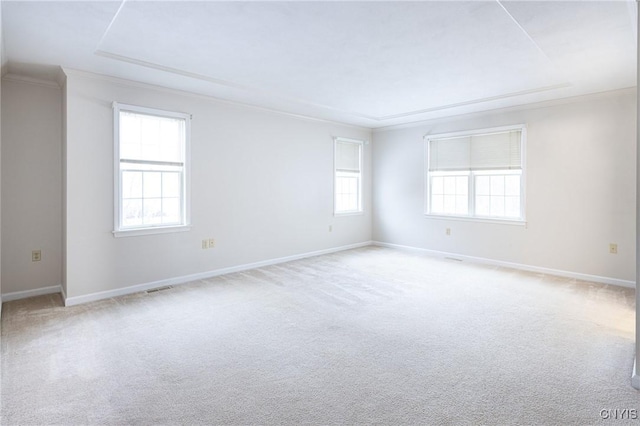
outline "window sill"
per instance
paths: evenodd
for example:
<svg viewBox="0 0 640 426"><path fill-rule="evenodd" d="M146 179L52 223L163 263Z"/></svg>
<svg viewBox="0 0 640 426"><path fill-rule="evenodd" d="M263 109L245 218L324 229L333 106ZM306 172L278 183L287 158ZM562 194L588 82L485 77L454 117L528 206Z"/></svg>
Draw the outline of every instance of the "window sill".
<svg viewBox="0 0 640 426"><path fill-rule="evenodd" d="M359 216L364 215L364 212L362 211L356 211L354 212L342 212L340 213L334 212L334 216L336 217L349 216Z"/></svg>
<svg viewBox="0 0 640 426"><path fill-rule="evenodd" d="M509 219L487 218L474 217L456 216L444 215L424 214L427 218L443 220L465 221L472 222L486 223L507 225L520 226L527 226L526 220L520 219Z"/></svg>
<svg viewBox="0 0 640 426"><path fill-rule="evenodd" d="M142 228L137 228L122 230L113 231L113 235L118 238L123 237L127 237L148 235L170 233L181 232L185 232L191 229L191 225L181 225L177 226L160 227Z"/></svg>

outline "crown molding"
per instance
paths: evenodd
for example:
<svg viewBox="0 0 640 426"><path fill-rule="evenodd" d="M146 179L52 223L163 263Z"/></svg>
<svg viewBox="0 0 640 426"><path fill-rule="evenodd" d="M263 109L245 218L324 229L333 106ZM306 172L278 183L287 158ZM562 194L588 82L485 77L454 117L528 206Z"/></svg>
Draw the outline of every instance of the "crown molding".
<svg viewBox="0 0 640 426"><path fill-rule="evenodd" d="M194 79L225 87L239 90L251 93L258 93L290 102L337 113L374 121L381 121L382 119L378 117L356 112L344 110L298 98L284 95L276 92L245 85L234 82L184 70L130 57L113 53L98 49L93 54L115 60L180 76Z"/></svg>
<svg viewBox="0 0 640 426"><path fill-rule="evenodd" d="M141 82L118 77L70 68L62 67L64 75L78 78L108 82L122 86L139 88L158 91L180 96L184 96L223 104L243 107L302 120L329 124L367 131L371 131L371 127L347 123L334 120L319 118L306 115L293 113L280 110L273 108L264 107L247 103L220 98L214 96L197 93L186 90L170 88L155 84Z"/></svg>
<svg viewBox="0 0 640 426"><path fill-rule="evenodd" d="M477 118L489 115L502 114L527 110L542 109L557 106L585 102L601 100L625 95L632 96L636 96L636 86L582 95L571 96L543 101L527 103L511 106L495 108L481 111L463 113L446 116L387 126L384 126L371 129L373 134L396 130L418 127L435 123L439 123L467 119Z"/></svg>
<svg viewBox="0 0 640 426"><path fill-rule="evenodd" d="M7 73L2 76L2 81L16 82L28 84L57 89L61 89L61 86L58 81L45 80L7 72Z"/></svg>
<svg viewBox="0 0 640 426"><path fill-rule="evenodd" d="M202 81L221 86L239 90L249 93L260 93L297 104L367 120L381 124L385 121L412 117L430 113L491 102L538 93L571 87L571 83L567 82L515 92L511 92L452 104L440 105L433 107L394 114L375 116L357 112L344 110L293 97L285 96L281 94L201 74L187 71L106 51L98 49L94 52L95 55L130 64ZM370 128L376 128L373 124Z"/></svg>
<svg viewBox="0 0 640 426"><path fill-rule="evenodd" d="M442 105L430 108L380 117L379 116L378 121L383 121L393 119L403 118L451 109L468 106L497 101L505 99L528 95L548 91L562 89L571 87L570 83L566 82L555 85L542 87L526 90L516 92L512 92L494 96L476 99L450 104Z"/></svg>

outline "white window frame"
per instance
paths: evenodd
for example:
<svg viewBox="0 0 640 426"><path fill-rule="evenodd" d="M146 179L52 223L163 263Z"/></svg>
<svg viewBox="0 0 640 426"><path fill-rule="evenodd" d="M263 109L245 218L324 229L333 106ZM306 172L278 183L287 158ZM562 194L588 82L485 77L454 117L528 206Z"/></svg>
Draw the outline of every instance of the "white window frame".
<svg viewBox="0 0 640 426"><path fill-rule="evenodd" d="M189 114L133 105L116 102L113 102L114 122L113 130L114 138L114 225L113 236L118 237L124 237L187 231L191 229L190 214L190 157L191 115ZM154 116L183 119L185 124L184 160L182 168L183 179L182 188L182 223L177 225L170 225L156 224L137 227L122 227L122 213L121 208L122 194L120 156L120 111L130 112Z"/></svg>
<svg viewBox="0 0 640 426"><path fill-rule="evenodd" d="M438 134L428 134L423 136L425 156L424 179L424 214L428 217L442 219L509 224L526 226L526 140L527 124L514 125ZM494 170L447 172L433 172L434 175L468 175L468 195L469 199L468 203L470 214L466 215L430 213L431 199L431 174L429 170L429 148L431 140L451 138L504 132L513 130L521 130L521 160L522 168L520 173L520 209L521 213L519 218L475 216L475 177L480 175L503 174L517 174L512 171L506 170Z"/></svg>
<svg viewBox="0 0 640 426"><path fill-rule="evenodd" d="M362 193L363 183L363 165L364 147L366 141L341 137L334 137L334 163L333 196L333 208L334 216L340 216L359 215L363 214L363 197ZM339 172L337 168L337 147L339 142L355 144L359 146L359 162L358 185L358 205L356 210L344 211L337 211L337 178Z"/></svg>

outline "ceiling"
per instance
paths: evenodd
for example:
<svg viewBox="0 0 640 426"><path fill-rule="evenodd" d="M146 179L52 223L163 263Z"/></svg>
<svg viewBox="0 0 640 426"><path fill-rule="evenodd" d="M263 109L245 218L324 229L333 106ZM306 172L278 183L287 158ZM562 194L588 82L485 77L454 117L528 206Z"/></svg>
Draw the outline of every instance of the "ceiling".
<svg viewBox="0 0 640 426"><path fill-rule="evenodd" d="M374 1L197 2L193 1L1 1L5 51L4 72L53 81L60 66L134 80L296 114L375 128L446 116L636 86L636 1L424 1L420 2Z"/></svg>

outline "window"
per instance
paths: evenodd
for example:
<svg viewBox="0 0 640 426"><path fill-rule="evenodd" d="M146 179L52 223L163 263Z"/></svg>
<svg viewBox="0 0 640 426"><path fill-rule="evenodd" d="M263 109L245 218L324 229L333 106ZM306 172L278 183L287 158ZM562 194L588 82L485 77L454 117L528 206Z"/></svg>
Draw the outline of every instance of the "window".
<svg viewBox="0 0 640 426"><path fill-rule="evenodd" d="M363 142L344 138L335 138L335 182L334 180L335 191L334 210L335 214L341 214L358 213L362 212L362 150Z"/></svg>
<svg viewBox="0 0 640 426"><path fill-rule="evenodd" d="M472 132L430 136L425 137L427 154L426 213L432 215L524 221L524 163L523 159L525 130L525 126L513 126L503 128Z"/></svg>
<svg viewBox="0 0 640 426"><path fill-rule="evenodd" d="M115 169L115 202L114 235L131 235L182 230L188 229L188 156L190 121L190 115L114 103Z"/></svg>

